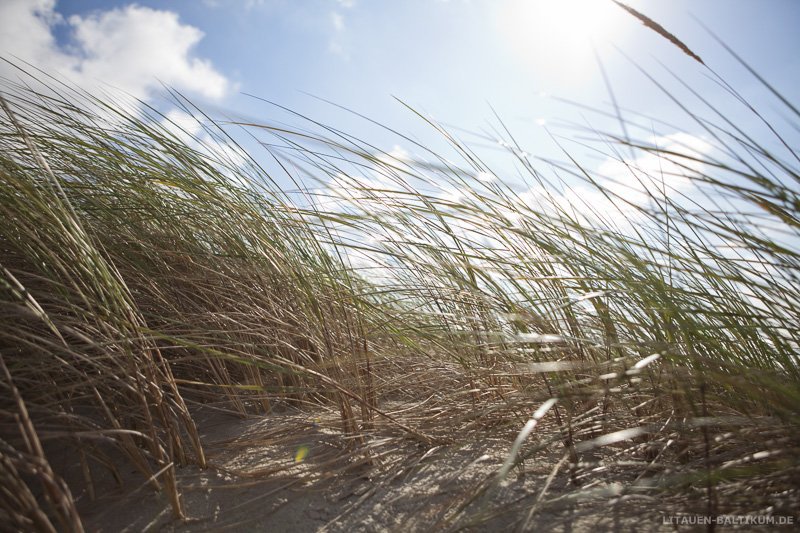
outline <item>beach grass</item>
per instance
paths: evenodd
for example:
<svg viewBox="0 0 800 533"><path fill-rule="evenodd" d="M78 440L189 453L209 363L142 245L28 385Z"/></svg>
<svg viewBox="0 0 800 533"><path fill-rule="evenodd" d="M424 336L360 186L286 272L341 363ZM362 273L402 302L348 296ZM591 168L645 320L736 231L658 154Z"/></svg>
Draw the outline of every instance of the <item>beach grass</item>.
<svg viewBox="0 0 800 533"><path fill-rule="evenodd" d="M634 119L624 119L626 135L586 130L597 150L626 171L610 180L565 148L563 161L545 163L527 155L507 136L507 164L490 163L441 125L428 122L458 157L440 155L417 144L415 155L398 155L296 114L297 127L239 121L216 123L176 93L172 97L205 128L186 132L143 103L134 111L20 69L24 82L3 82L0 127L0 250L0 314L2 521L17 529L81 530L75 493L93 496L98 468L116 479L123 464L135 468L141 481L164 493L176 518L186 517L176 471L190 464L210 469L194 410L205 405L267 417L285 407L337 412L342 462L393 476L407 463L381 461L382 449L412 441L425 449L504 441L506 459L481 482L456 495L435 526L453 529L474 527L496 514L486 500L542 449L559 450L547 483L513 505L516 526L525 530L545 509L588 498L613 507L636 497L651 503L663 498L710 514L787 512L798 498L800 265L800 158L777 124L768 124L768 136L757 140L746 126L763 118L745 103L740 121L722 115L702 98L692 104L666 92L696 123L710 147L705 152L677 141L665 147ZM50 463L53 446L68 449L84 476L71 487ZM238 127L261 139L265 152L250 155L228 135ZM782 98L786 114L798 112Z"/></svg>

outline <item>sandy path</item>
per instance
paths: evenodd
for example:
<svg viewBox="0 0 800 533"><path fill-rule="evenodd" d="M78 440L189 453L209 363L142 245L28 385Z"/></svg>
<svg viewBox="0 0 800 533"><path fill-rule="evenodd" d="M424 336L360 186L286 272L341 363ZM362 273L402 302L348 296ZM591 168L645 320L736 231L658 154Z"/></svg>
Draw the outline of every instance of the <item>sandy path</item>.
<svg viewBox="0 0 800 533"><path fill-rule="evenodd" d="M166 497L141 484L141 476L127 469L122 489L107 475L96 476L97 495L93 502L86 493L75 494L88 531L259 531L282 532L309 531L439 531L443 530L506 531L529 511L560 457L560 450L538 452L510 474L507 483L501 486L491 484L508 451L510 440L501 437L467 445L426 445L378 430L370 438L371 466L365 456L348 452L348 441L336 428L338 424L335 414L302 412L291 409L265 417L240 418L202 408L195 413L212 469L202 470L191 465L177 470L187 521L174 521ZM538 512L527 529L536 531L673 530L661 524L662 505L648 500L630 501L614 507L568 500ZM565 471L553 477L545 500L574 489ZM302 463L294 459L301 446L309 450ZM77 475L74 465L67 467L67 478ZM463 508L456 521L452 517Z"/></svg>

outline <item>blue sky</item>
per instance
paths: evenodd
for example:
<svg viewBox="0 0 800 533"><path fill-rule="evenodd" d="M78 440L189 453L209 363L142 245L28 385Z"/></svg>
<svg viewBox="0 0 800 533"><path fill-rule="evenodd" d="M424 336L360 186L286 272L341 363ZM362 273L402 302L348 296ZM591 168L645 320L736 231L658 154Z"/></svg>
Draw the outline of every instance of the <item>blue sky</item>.
<svg viewBox="0 0 800 533"><path fill-rule="evenodd" d="M573 99L590 106L608 106L609 97L587 36L591 36L620 105L680 122L672 104L652 86L618 50L665 80L669 78L659 61L695 85L714 101L724 101L723 90L708 80L706 70L607 0L306 0L233 0L177 1L5 0L0 7L0 54L23 57L85 85L102 81L146 99L157 99L158 80L173 86L206 108L233 111L261 120L272 120L276 110L241 93L257 95L382 144L396 142L389 135L304 93L312 93L363 113L400 130L425 137L430 130L392 98L397 97L441 122L473 131L486 130L493 117L492 106L531 152L552 155L557 152L541 126L556 119L585 120L577 109L562 105L542 93ZM788 0L631 0L626 2L664 25L767 114L778 105L699 25L699 18L792 100L798 99L800 1ZM592 116L592 126L613 128L613 122Z"/></svg>

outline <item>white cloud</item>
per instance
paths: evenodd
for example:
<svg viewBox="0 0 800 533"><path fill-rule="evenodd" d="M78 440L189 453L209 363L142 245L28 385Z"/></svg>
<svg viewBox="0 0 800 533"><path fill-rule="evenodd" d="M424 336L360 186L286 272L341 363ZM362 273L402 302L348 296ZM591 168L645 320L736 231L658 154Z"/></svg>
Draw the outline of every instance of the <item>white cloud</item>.
<svg viewBox="0 0 800 533"><path fill-rule="evenodd" d="M161 122L162 126L173 135L184 143L191 146L195 144L197 138L203 131L202 124L194 117L184 111L175 108L170 110L165 114L165 118Z"/></svg>
<svg viewBox="0 0 800 533"><path fill-rule="evenodd" d="M206 7L212 9L226 8L235 9L239 9L244 8L245 11L249 11L256 10L267 7L270 7L266 0L202 0L202 4ZM272 0L271 4L276 4L276 2Z"/></svg>
<svg viewBox="0 0 800 533"><path fill-rule="evenodd" d="M682 204L684 195L692 196L694 202L702 201L700 197L694 193L697 189L693 176L704 171L705 166L702 161L714 148L705 140L687 133L675 133L648 139L651 147L663 151L661 155L651 152L642 151L634 158L617 159L608 157L598 164L593 175L602 190L588 183L573 184L560 191L538 185L517 194L516 206L501 211L508 221L515 226L521 224L528 208L540 213L558 215L563 214L582 224L605 227L626 234L633 234L634 229L640 229L645 217L640 208L646 208L654 199L659 200L666 194L672 202ZM665 152L672 152L677 155L670 155Z"/></svg>
<svg viewBox="0 0 800 533"><path fill-rule="evenodd" d="M347 44L348 34L344 17L340 12L333 11L330 15L330 22L332 29L331 35L328 46L329 52L346 60L349 60L349 50Z"/></svg>
<svg viewBox="0 0 800 533"><path fill-rule="evenodd" d="M412 162L412 158L408 151L396 143L388 153L379 153L375 155L376 159L385 165L392 167L401 167L408 163Z"/></svg>
<svg viewBox="0 0 800 533"><path fill-rule="evenodd" d="M146 99L163 83L179 90L214 99L220 99L232 90L232 83L208 61L194 56L191 51L204 36L198 28L181 23L176 13L134 5L72 17L65 21L57 12L55 0L3 0L0 4L0 55L11 59L15 56L49 73L57 74L87 89L103 86L118 88L138 98ZM68 45L58 44L53 32L57 25L67 25L69 38ZM0 64L0 73L13 76L7 65Z"/></svg>
<svg viewBox="0 0 800 533"><path fill-rule="evenodd" d="M186 145L233 169L242 167L246 161L246 156L241 149L217 136L212 136L208 129L209 123L202 117L194 116L182 110L172 109L165 114L160 123L162 127Z"/></svg>
<svg viewBox="0 0 800 533"><path fill-rule="evenodd" d="M170 109L159 123L164 129L178 140L190 148L208 157L217 170L225 176L235 185L242 188L250 188L253 184L248 181L244 173L247 157L242 149L222 138L211 133L217 127L209 124L202 116L194 116L180 109Z"/></svg>
<svg viewBox="0 0 800 533"><path fill-rule="evenodd" d="M63 22L62 18L54 10L56 0L6 0L0 4L0 52L4 56L15 55L23 59L45 68L49 68L56 64L60 64L69 69L74 68L78 58L62 53L57 47L52 31L53 26Z"/></svg>
<svg viewBox="0 0 800 533"><path fill-rule="evenodd" d="M497 177L493 174L489 172L484 171L480 171L475 175L475 179L483 183L490 183L496 181Z"/></svg>
<svg viewBox="0 0 800 533"><path fill-rule="evenodd" d="M337 32L341 32L345 30L344 23L344 19L342 15L334 11L331 15L331 22L335 31Z"/></svg>
<svg viewBox="0 0 800 533"><path fill-rule="evenodd" d="M693 176L703 171L704 165L700 160L713 149L705 140L687 133L678 132L670 135L651 138L649 142L653 148L661 153L646 152L632 160L621 161L617 159L607 158L597 169L599 175L608 178L602 183L610 191L635 203L646 202L649 196L659 197L666 192L686 192L694 187Z"/></svg>

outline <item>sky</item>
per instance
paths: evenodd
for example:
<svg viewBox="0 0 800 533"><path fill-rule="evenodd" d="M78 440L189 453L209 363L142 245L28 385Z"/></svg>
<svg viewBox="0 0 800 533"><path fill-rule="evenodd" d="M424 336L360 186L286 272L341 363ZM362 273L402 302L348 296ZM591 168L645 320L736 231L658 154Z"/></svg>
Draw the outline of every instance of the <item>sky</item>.
<svg viewBox="0 0 800 533"><path fill-rule="evenodd" d="M478 143L485 141L466 132L490 132L499 125L495 113L530 152L552 157L559 150L552 140L550 125L560 120L583 121L599 128L615 128L613 120L588 114L553 97L570 99L592 107L608 107L611 98L600 65L620 106L674 121L691 134L700 135L688 121L682 122L674 107L637 68L637 64L669 81L668 67L714 101L730 100L702 66L608 0L176 0L172 1L2 0L0 4L0 56L22 59L84 87L111 86L163 107L163 84L175 88L206 110L264 121L288 118L255 95L391 148L397 138L314 96L331 101L419 138L431 139L431 129L400 103L398 99ZM702 27L706 25L792 101L798 101L800 69L800 0L630 0L626 2L660 23L700 55L707 64L759 108L785 121L776 101ZM2 65L0 75L15 76L8 66Z"/></svg>

